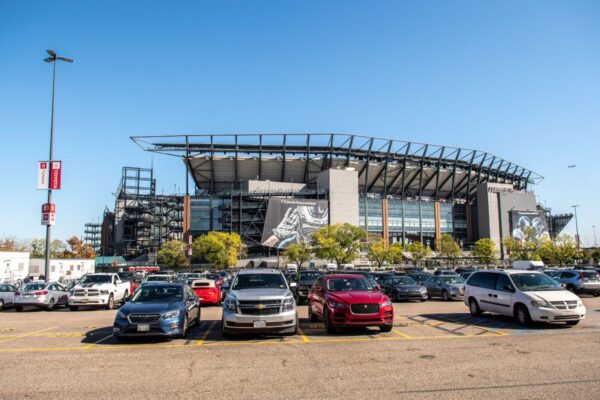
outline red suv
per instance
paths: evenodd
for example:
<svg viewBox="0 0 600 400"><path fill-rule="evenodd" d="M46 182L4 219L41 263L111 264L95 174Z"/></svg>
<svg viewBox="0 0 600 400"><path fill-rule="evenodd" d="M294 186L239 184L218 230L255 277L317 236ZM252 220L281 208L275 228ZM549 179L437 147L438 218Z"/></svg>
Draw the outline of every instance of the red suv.
<svg viewBox="0 0 600 400"><path fill-rule="evenodd" d="M334 333L338 327L357 327L378 326L382 332L390 332L393 326L394 311L391 299L376 289L367 279L359 275L342 274L338 275L328 275L318 278L309 292L309 302L308 313L311 321L324 320L326 333Z"/></svg>

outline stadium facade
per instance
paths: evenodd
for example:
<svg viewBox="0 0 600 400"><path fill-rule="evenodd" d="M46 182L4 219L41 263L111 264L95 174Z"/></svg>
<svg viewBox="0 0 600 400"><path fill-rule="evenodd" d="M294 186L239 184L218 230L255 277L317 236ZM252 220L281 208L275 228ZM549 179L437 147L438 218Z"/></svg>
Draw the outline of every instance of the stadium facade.
<svg viewBox="0 0 600 400"><path fill-rule="evenodd" d="M521 234L525 226L533 227L537 235L556 236L571 218L570 214L552 215L550 210L537 205L532 186L543 180L541 176L521 166L484 151L344 134L249 134L137 136L131 138L144 150L180 157L187 170L186 195L179 197L180 207L169 197L169 210L181 210L181 221L172 221L178 228L176 236L187 240L212 230L218 230L240 233L250 255L270 255L291 243L306 239L311 232L326 224L346 222L365 228L371 237L380 237L389 242L403 242L420 241L431 247L441 234L450 234L466 248L482 237L490 237L501 246L501 238ZM159 236L157 240L149 239L154 249L164 240ZM128 193L123 195L135 206L139 203ZM118 243L111 246L116 249L124 247Z"/></svg>

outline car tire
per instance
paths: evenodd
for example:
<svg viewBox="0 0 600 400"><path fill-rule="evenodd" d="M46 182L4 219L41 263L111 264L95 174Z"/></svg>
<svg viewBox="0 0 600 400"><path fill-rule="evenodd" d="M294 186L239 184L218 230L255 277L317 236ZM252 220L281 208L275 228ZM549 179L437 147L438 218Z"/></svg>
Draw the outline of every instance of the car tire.
<svg viewBox="0 0 600 400"><path fill-rule="evenodd" d="M524 326L526 327L531 325L532 321L528 310L525 306L521 305L519 305L515 310L515 316L519 325Z"/></svg>
<svg viewBox="0 0 600 400"><path fill-rule="evenodd" d="M566 325L570 326L574 326L579 324L580 320L575 320L577 321L566 321Z"/></svg>
<svg viewBox="0 0 600 400"><path fill-rule="evenodd" d="M318 322L318 318L317 317L312 311L312 309L310 303L308 305L308 311L309 321L312 322Z"/></svg>
<svg viewBox="0 0 600 400"><path fill-rule="evenodd" d="M379 328L381 332L386 333L391 332L391 331L393 328L393 324L387 324L385 325L380 325Z"/></svg>
<svg viewBox="0 0 600 400"><path fill-rule="evenodd" d="M425 302L427 300L425 299L420 299L421 302Z"/></svg>
<svg viewBox="0 0 600 400"><path fill-rule="evenodd" d="M17 312L21 312L23 311L23 307L21 306L15 306L15 311Z"/></svg>
<svg viewBox="0 0 600 400"><path fill-rule="evenodd" d="M186 338L189 326L189 321L187 315L188 314L184 315L184 320L182 328L181 333L179 336L180 339L184 339Z"/></svg>
<svg viewBox="0 0 600 400"><path fill-rule="evenodd" d="M197 326L199 326L200 322L201 312L199 307L198 310L196 317L194 319L193 324Z"/></svg>
<svg viewBox="0 0 600 400"><path fill-rule="evenodd" d="M126 300L129 296L129 294L128 290L126 290L121 301L121 305L125 305L126 304Z"/></svg>
<svg viewBox="0 0 600 400"><path fill-rule="evenodd" d="M50 302L46 308L47 311L53 311L54 309L54 301L53 297L50 301Z"/></svg>
<svg viewBox="0 0 600 400"><path fill-rule="evenodd" d="M107 309L105 310L112 310L114 307L114 299L113 294L110 294L108 300L107 304L105 308Z"/></svg>
<svg viewBox="0 0 600 400"><path fill-rule="evenodd" d="M69 306L70 311L78 311L79 309L79 307L77 306Z"/></svg>
<svg viewBox="0 0 600 400"><path fill-rule="evenodd" d="M402 300L401 296L399 295L401 294L396 294L395 299L397 302L401 302Z"/></svg>
<svg viewBox="0 0 600 400"><path fill-rule="evenodd" d="M0 311L3 311L4 309L4 302L1 298L0 300Z"/></svg>
<svg viewBox="0 0 600 400"><path fill-rule="evenodd" d="M444 290L442 293L442 298L444 301L448 301L450 300L450 296L447 290Z"/></svg>
<svg viewBox="0 0 600 400"><path fill-rule="evenodd" d="M336 329L335 328L331 323L328 309L325 307L323 310L323 317L325 330L327 334L332 334L336 333Z"/></svg>
<svg viewBox="0 0 600 400"><path fill-rule="evenodd" d="M469 310L472 316L479 316L483 313L482 312L477 302L474 298L471 298L469 301Z"/></svg>

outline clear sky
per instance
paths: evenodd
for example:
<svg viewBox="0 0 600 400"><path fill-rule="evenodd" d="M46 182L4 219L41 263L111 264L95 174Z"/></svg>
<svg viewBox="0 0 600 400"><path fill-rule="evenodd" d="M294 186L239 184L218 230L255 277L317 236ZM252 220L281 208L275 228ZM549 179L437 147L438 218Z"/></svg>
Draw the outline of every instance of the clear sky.
<svg viewBox="0 0 600 400"><path fill-rule="evenodd" d="M177 158L143 153L128 137L132 135L195 133L344 132L481 149L522 165L547 178L534 188L541 200L558 213L571 211L572 204L581 204L579 223L583 244L593 244L592 224L600 231L598 172L600 168L600 7L599 1L261 1L0 1L0 237L11 236L26 239L43 237L45 230L40 224L40 205L45 202L45 192L36 190L36 161L48 158L52 66L43 62L46 48L75 59L75 63L58 65L55 158L64 161L63 190L55 194L58 221L54 232L60 239L83 232L83 223L99 220L105 205L113 207L115 192L123 165L149 167L153 161L160 191L183 190L185 169ZM566 230L574 232L574 222Z"/></svg>

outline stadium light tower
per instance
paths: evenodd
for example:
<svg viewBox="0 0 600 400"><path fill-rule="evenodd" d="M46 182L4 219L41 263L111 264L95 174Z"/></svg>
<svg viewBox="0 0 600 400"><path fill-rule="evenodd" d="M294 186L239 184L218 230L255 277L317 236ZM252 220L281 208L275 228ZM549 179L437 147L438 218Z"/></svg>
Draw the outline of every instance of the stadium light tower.
<svg viewBox="0 0 600 400"><path fill-rule="evenodd" d="M55 94L56 72L56 67L57 61L62 61L72 63L73 59L58 56L53 50L46 50L49 56L43 60L48 63L53 63L53 75L52 94L51 117L50 142L49 151L49 164L52 165L53 155L54 124ZM49 223L46 227L46 237L45 260L45 281L49 282L49 270L51 247L51 226ZM47 203L51 205L52 195L52 190L49 186L47 196Z"/></svg>
<svg viewBox="0 0 600 400"><path fill-rule="evenodd" d="M576 228L576 244L578 251L580 248L580 239L578 227L578 223L577 208L581 206L579 205L572 205L574 212Z"/></svg>

